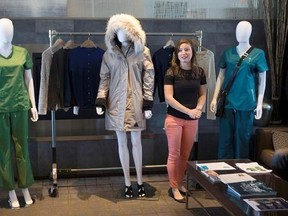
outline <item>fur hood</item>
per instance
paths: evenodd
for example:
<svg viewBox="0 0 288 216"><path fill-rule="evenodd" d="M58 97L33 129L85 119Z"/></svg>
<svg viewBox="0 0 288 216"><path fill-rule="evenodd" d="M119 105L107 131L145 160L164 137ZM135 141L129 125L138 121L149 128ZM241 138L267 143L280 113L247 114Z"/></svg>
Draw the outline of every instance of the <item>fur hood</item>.
<svg viewBox="0 0 288 216"><path fill-rule="evenodd" d="M112 16L109 20L107 24L105 36L105 43L107 47L109 52L114 52L113 50L115 46L116 44L117 46L117 40L116 35L119 29L121 29L125 31L128 38L133 43L134 47L135 53L138 53L143 52L146 42L146 35L141 26L140 23L134 16L126 14L117 14Z"/></svg>

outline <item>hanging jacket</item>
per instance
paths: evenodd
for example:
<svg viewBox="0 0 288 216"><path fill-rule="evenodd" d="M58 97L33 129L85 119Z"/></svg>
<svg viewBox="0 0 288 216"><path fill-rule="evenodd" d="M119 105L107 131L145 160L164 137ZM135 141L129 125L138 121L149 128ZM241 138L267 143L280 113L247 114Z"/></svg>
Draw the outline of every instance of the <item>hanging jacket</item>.
<svg viewBox="0 0 288 216"><path fill-rule="evenodd" d="M145 47L146 39L145 31L143 31L139 21L131 15L123 14L118 14L111 17L108 21L105 36L105 42L107 49L103 57L100 73L100 80L97 98L96 101L96 106L105 108L105 126L107 130L118 130L123 131L144 130L146 127L146 122L144 114L144 110L151 110L153 103L154 75L154 70L149 48ZM123 53L121 49L121 45L117 38L117 33L120 29L125 31L131 45L127 52Z"/></svg>

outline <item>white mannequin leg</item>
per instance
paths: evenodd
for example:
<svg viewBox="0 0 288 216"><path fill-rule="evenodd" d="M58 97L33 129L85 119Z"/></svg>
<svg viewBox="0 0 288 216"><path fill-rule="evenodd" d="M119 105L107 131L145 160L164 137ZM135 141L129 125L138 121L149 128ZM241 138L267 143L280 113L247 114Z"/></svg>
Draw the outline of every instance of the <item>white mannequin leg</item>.
<svg viewBox="0 0 288 216"><path fill-rule="evenodd" d="M24 188L23 190L22 188L22 191L25 201L26 204L29 205L33 204L33 201L30 195L28 188Z"/></svg>
<svg viewBox="0 0 288 216"><path fill-rule="evenodd" d="M125 185L127 186L131 186L130 172L129 158L129 152L127 144L127 136L126 132L120 131L116 131L117 138L118 142L118 152L124 175L125 181Z"/></svg>
<svg viewBox="0 0 288 216"><path fill-rule="evenodd" d="M11 208L20 208L20 205L16 194L15 190L11 190L10 192L9 190L9 198L11 203L9 204L11 204Z"/></svg>
<svg viewBox="0 0 288 216"><path fill-rule="evenodd" d="M132 148L132 152L135 166L137 175L137 181L139 185L141 185L143 184L142 177L142 150L141 135L141 131L131 131L131 136Z"/></svg>

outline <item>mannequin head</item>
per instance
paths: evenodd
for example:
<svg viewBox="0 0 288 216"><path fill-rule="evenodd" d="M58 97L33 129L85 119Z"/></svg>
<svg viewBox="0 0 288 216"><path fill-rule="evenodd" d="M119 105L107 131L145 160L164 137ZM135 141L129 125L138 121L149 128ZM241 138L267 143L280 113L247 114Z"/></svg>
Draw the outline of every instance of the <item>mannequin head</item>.
<svg viewBox="0 0 288 216"><path fill-rule="evenodd" d="M249 42L249 39L251 35L252 31L252 25L247 21L240 21L237 26L236 29L236 38L239 43L242 43Z"/></svg>
<svg viewBox="0 0 288 216"><path fill-rule="evenodd" d="M13 24L11 20L6 18L2 18L1 20L0 18L0 42L3 43L11 43L12 39L13 39L14 31Z"/></svg>
<svg viewBox="0 0 288 216"><path fill-rule="evenodd" d="M125 43L126 42L127 43L128 42L128 38L126 33L123 29L119 29L121 30L118 30L117 35L117 37L120 43Z"/></svg>

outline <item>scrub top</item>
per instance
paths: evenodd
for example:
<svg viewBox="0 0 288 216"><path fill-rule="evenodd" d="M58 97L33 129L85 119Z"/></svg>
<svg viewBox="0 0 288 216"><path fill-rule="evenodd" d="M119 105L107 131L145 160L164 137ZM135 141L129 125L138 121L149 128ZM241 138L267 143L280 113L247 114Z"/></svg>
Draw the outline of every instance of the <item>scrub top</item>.
<svg viewBox="0 0 288 216"><path fill-rule="evenodd" d="M257 103L257 99L256 86L258 86L257 81L257 75L268 70L267 64L264 51L258 48L254 48L244 60L241 65L236 76L231 88L226 98L226 103L225 108L238 110L243 111L255 110ZM224 81L221 87L224 89L233 73L236 65L241 58L237 52L236 47L226 49L220 59L219 68L226 69Z"/></svg>
<svg viewBox="0 0 288 216"><path fill-rule="evenodd" d="M29 110L31 107L28 91L25 84L24 75L25 70L31 69L33 65L32 59L30 55L26 49L22 47L12 45L12 53L7 57L0 55L0 113L20 111Z"/></svg>

